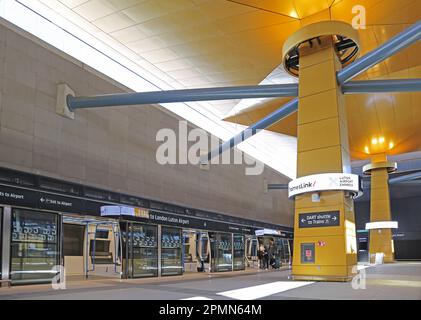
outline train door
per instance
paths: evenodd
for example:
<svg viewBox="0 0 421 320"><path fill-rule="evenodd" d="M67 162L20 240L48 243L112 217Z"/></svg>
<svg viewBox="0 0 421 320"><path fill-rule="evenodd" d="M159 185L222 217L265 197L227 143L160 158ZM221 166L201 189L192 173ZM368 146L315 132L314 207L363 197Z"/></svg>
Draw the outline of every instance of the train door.
<svg viewBox="0 0 421 320"><path fill-rule="evenodd" d="M63 253L66 276L70 277L74 276L95 277L121 277L122 271L121 265L122 257L122 246L120 229L117 221L111 220L103 220L63 215Z"/></svg>
<svg viewBox="0 0 421 320"><path fill-rule="evenodd" d="M158 226L131 222L122 222L121 227L123 231L123 246L124 258L123 263L124 275L130 278L153 277L157 277L159 269L158 266Z"/></svg>
<svg viewBox="0 0 421 320"><path fill-rule="evenodd" d="M210 249L211 249L210 255L211 259L211 272L218 272L233 271L233 235L230 233L225 233L209 232Z"/></svg>
<svg viewBox="0 0 421 320"><path fill-rule="evenodd" d="M241 234L233 234L233 270L235 271L240 270L244 270L245 268L245 236Z"/></svg>
<svg viewBox="0 0 421 320"><path fill-rule="evenodd" d="M183 248L182 235L182 231L180 228L163 226L161 228L161 276L177 275L181 275L183 272L183 262L182 255Z"/></svg>
<svg viewBox="0 0 421 320"><path fill-rule="evenodd" d="M258 252L258 239L256 236L246 235L246 242L245 246L246 250L246 266L249 268L259 269Z"/></svg>
<svg viewBox="0 0 421 320"><path fill-rule="evenodd" d="M183 230L183 252L184 272L204 272L209 271L209 267L210 263L209 259L210 255L208 236L207 232L204 232L196 230Z"/></svg>

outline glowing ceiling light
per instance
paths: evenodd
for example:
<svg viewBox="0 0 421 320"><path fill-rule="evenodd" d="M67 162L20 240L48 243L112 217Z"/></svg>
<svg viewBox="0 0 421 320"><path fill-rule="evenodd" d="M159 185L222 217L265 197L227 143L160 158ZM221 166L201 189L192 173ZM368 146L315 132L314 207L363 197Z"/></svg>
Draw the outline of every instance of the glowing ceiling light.
<svg viewBox="0 0 421 320"><path fill-rule="evenodd" d="M289 14L289 16L290 16L297 19L298 17L298 15L296 11L295 10L291 10Z"/></svg>
<svg viewBox="0 0 421 320"><path fill-rule="evenodd" d="M393 142L389 142L389 149L392 149L394 147L394 143Z"/></svg>
<svg viewBox="0 0 421 320"><path fill-rule="evenodd" d="M379 141L378 139L379 143L384 143L385 142L385 138L383 136L379 137Z"/></svg>
<svg viewBox="0 0 421 320"><path fill-rule="evenodd" d="M368 154L370 153L369 150L368 146L365 146L365 153Z"/></svg>
<svg viewBox="0 0 421 320"><path fill-rule="evenodd" d="M372 144L375 145L378 143L378 139L377 138L373 138L371 141Z"/></svg>

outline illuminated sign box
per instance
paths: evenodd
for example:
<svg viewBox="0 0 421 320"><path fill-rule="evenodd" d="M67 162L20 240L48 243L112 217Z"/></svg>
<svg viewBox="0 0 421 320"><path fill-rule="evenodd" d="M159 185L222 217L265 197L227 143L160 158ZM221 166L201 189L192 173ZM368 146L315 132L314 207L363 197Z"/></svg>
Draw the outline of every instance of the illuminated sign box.
<svg viewBox="0 0 421 320"><path fill-rule="evenodd" d="M297 195L308 193L323 191L341 190L346 191L353 193L355 197L362 195L362 191L360 177L354 174L336 173L326 173L324 174L318 174L301 177L291 181L288 185L288 196L291 198Z"/></svg>
<svg viewBox="0 0 421 320"><path fill-rule="evenodd" d="M102 206L101 209L101 216L131 216L144 218L149 219L149 210L141 208L137 208L125 206Z"/></svg>
<svg viewBox="0 0 421 320"><path fill-rule="evenodd" d="M398 227L398 222L396 221L376 221L378 222L374 222L366 223L366 230L379 229L397 229Z"/></svg>

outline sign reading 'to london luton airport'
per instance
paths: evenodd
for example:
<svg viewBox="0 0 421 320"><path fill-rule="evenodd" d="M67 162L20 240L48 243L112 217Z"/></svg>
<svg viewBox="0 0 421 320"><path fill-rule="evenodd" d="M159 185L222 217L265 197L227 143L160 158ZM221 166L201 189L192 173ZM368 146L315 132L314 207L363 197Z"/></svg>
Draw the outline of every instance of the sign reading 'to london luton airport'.
<svg viewBox="0 0 421 320"><path fill-rule="evenodd" d="M362 195L361 188L361 184L359 176L354 174L336 173L325 173L323 174L318 174L301 177L291 181L288 186L288 195L290 198L300 194L307 193L322 191L337 190L349 191L349 192L353 193L355 197Z"/></svg>

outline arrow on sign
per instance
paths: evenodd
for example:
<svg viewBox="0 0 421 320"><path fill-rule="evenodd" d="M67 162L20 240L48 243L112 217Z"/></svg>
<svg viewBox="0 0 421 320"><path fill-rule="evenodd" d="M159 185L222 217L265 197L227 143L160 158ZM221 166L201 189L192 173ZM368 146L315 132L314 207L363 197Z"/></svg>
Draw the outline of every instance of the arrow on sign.
<svg viewBox="0 0 421 320"><path fill-rule="evenodd" d="M335 216L331 219L335 221L337 220L337 217Z"/></svg>
<svg viewBox="0 0 421 320"><path fill-rule="evenodd" d="M43 198L40 199L41 202L45 202L45 199Z"/></svg>

